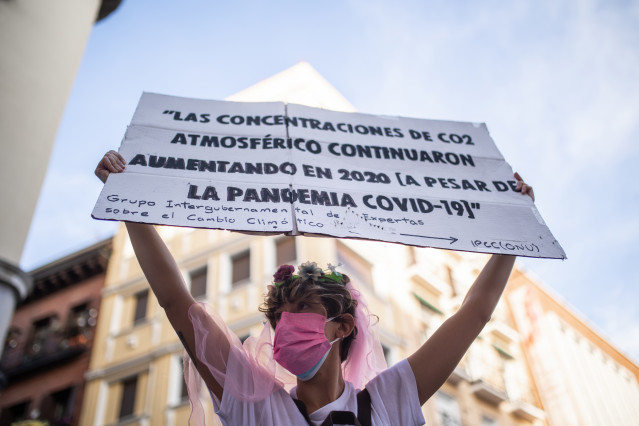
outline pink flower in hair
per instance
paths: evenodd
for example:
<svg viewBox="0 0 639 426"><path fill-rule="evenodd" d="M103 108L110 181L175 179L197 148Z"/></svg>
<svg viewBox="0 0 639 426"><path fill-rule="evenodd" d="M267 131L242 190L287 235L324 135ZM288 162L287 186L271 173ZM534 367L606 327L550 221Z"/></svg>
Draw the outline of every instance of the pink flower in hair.
<svg viewBox="0 0 639 426"><path fill-rule="evenodd" d="M293 276L293 274L295 267L291 265L281 265L273 276L273 280L274 284L280 284L284 282Z"/></svg>

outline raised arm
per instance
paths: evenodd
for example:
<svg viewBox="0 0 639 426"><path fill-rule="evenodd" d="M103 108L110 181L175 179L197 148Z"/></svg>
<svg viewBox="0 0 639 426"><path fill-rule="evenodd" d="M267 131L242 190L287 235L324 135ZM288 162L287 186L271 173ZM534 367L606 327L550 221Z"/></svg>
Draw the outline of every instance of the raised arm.
<svg viewBox="0 0 639 426"><path fill-rule="evenodd" d="M424 404L443 384L459 363L468 349L490 318L504 290L515 261L515 256L495 254L491 257L471 287L458 311L443 323L427 341L412 355L408 359L416 379L420 404ZM514 174L518 182L517 189L534 199L533 188L524 183L519 174Z"/></svg>
<svg viewBox="0 0 639 426"><path fill-rule="evenodd" d="M211 391L221 400L223 389L194 354L195 340L193 327L188 317L188 310L195 302L184 282L180 271L173 257L157 232L154 226L140 223L126 222L127 229L136 257L151 288L185 348L193 360L200 374ZM94 173L105 183L109 174L123 172L126 163L124 159L118 152L110 151L102 158ZM219 332L221 349L227 354L229 349L229 344L222 331L218 329L210 332Z"/></svg>

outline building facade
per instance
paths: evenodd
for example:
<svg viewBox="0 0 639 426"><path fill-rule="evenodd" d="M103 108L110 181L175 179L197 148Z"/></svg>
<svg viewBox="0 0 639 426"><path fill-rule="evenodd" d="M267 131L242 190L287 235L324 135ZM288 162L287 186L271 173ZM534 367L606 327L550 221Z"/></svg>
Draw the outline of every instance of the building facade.
<svg viewBox="0 0 639 426"><path fill-rule="evenodd" d="M18 307L10 325L0 366L6 380L0 394L0 425L8 425L21 420L37 420L48 421L50 425L78 425L84 390L84 375L88 368L106 269L111 248L111 240L109 239L46 265L30 273L34 283L34 290Z"/></svg>
<svg viewBox="0 0 639 426"><path fill-rule="evenodd" d="M512 276L506 299L521 336L525 353L550 424L566 426L633 425L639 424L639 367L632 361L615 348L590 325L558 298L521 271L516 271Z"/></svg>

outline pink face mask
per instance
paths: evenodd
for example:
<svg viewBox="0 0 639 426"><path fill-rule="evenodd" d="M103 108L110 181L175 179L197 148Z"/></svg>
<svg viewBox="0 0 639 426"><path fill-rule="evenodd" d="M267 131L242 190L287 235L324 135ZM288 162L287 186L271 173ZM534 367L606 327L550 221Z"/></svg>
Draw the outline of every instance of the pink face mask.
<svg viewBox="0 0 639 426"><path fill-rule="evenodd" d="M298 313L282 312L282 316L275 329L274 344L274 359L281 365L300 379L304 381L311 379L317 372L324 362L332 346L339 338L329 342L325 334L325 324L333 319L316 313Z"/></svg>

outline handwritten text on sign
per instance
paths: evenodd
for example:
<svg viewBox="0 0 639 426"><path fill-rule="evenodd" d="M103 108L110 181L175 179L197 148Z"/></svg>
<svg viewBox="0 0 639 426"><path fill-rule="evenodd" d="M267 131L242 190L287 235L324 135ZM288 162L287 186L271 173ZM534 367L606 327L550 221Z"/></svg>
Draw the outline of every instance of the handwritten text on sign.
<svg viewBox="0 0 639 426"><path fill-rule="evenodd" d="M492 141L484 124L427 120L338 112L282 103L238 103L180 98L154 94L143 94L119 151L127 161L126 172L109 176L93 212L94 218L194 227L272 233L315 234L368 239L468 251L513 254L534 257L565 258L564 252L547 227L530 199L516 192L512 171Z"/></svg>

